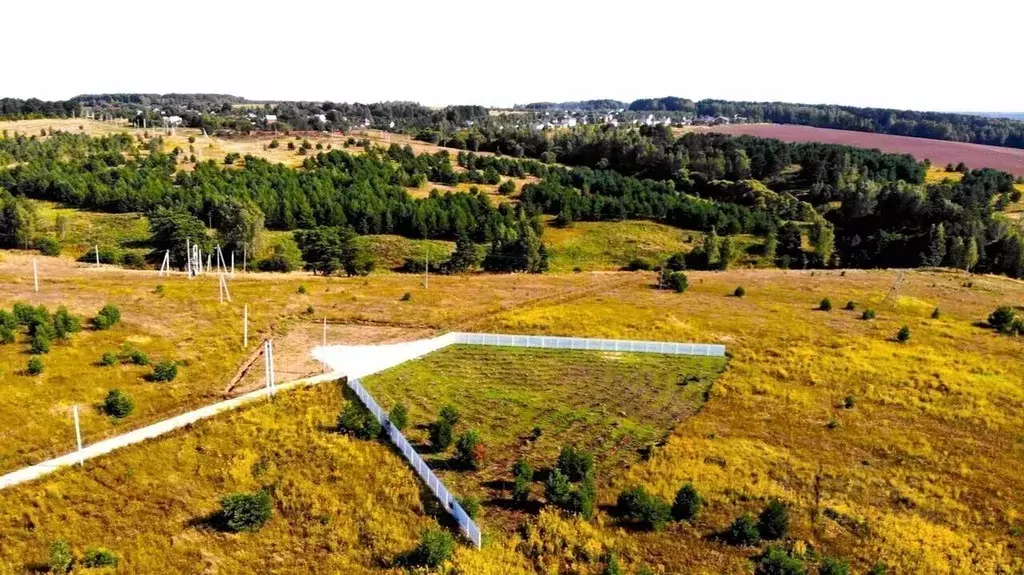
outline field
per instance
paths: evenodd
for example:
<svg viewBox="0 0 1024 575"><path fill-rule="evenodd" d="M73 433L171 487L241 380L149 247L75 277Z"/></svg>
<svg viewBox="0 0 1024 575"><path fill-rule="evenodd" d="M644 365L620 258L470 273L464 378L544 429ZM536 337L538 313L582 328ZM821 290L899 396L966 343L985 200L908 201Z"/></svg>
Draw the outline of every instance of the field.
<svg viewBox="0 0 1024 575"><path fill-rule="evenodd" d="M793 125L761 124L737 124L702 128L686 128L685 130L711 131L729 134L774 138L787 142L819 142L880 149L885 152L910 154L919 160L929 159L935 166L944 166L949 163L956 164L962 161L971 168L987 167L1008 172L1017 176L1024 176L1024 150L975 144L890 135Z"/></svg>
<svg viewBox="0 0 1024 575"><path fill-rule="evenodd" d="M69 346L89 346L73 378L36 380L4 370L4 398L25 387L24 403L5 401L2 416L45 413L61 402L94 403L106 388L106 371L90 365L96 338L141 332L158 337L157 317L182 313L181 323L161 328L165 340L185 347L218 335L221 347L194 356L206 362L231 347L238 329L212 320L233 315L243 301L300 310L279 337L281 348L297 359L318 339L317 324L301 313L308 304L329 318L333 341L404 339L450 329L725 343L732 358L698 414L686 396L668 409L656 407L673 393L669 371L612 357L566 355L567 362L541 352L500 357L479 349L453 349L367 381L385 403L407 397L416 425L430 420L444 401L459 403L467 422L484 432L494 463L474 476L450 469L442 472L460 490L490 497L515 453L549 462L558 443L591 436L584 429L630 437L628 450L600 456L597 517L588 523L545 510L521 517L486 504L481 520L487 537L480 553L461 547L453 564L464 573L601 573L607 550L618 551L628 574L647 564L657 573L740 573L760 548L730 546L715 537L740 513L759 511L769 497L779 497L791 508L790 548L850 559L856 574L883 560L893 573L1017 573L1024 565L1024 492L1016 488L1024 445L1024 367L1019 363L1021 339L995 333L981 324L997 305L1024 303L1024 284L1010 279L949 272L908 272L895 307L883 303L897 272L745 270L689 273L691 287L684 295L653 289L653 274L623 273L437 278L426 291L404 275L380 275L358 280L261 276L234 281L235 304L188 309L170 313L139 272L93 271L43 257L45 277L57 277L36 297L26 289L23 258L9 252L0 266L4 300L57 303L54 294L73 295L87 313L109 298L124 306L125 323L114 331L77 334ZM394 572L394 559L413 546L418 530L432 521L412 475L384 445L352 441L329 430L342 403L335 388L327 385L223 417L0 494L0 572L24 573L43 560L51 540L67 537L79 553L90 544L111 547L124 556L123 572L247 572ZM699 521L652 533L623 526L610 510L620 489L636 482L667 498L691 480L707 502ZM259 534L231 535L218 532L206 521L221 495L273 484L276 516ZM232 371L227 360L207 368L196 361L184 369L201 389L222 391ZM177 278L168 282L163 302L198 300L201 284ZM559 437L557 410L594 413L590 428L568 426ZM628 453L673 427L670 418L679 418L666 441L642 459ZM535 419L544 431L535 447L519 441ZM45 420L51 434L68 433L66 416ZM70 398L76 380L92 380L95 390ZM893 339L903 324L912 332L906 344ZM828 295L835 306L831 313L814 309ZM186 327L206 314L214 327ZM859 319L865 308L878 310L874 321ZM636 393L610 393L622 381ZM538 389L526 385L532 376L548 383ZM747 291L743 299L729 295L741 284ZM19 445L6 435L3 449ZM851 299L857 311L841 309Z"/></svg>

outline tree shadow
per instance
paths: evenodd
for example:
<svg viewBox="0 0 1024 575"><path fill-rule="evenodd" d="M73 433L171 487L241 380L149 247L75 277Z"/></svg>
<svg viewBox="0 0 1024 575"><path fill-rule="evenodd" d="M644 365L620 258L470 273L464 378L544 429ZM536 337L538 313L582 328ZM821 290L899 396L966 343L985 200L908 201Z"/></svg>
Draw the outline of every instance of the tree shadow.
<svg viewBox="0 0 1024 575"><path fill-rule="evenodd" d="M542 502L536 499L529 499L525 502L519 503L507 498L492 498L484 501L483 504L492 507L498 508L507 511L520 512L532 515L538 515L544 506Z"/></svg>
<svg viewBox="0 0 1024 575"><path fill-rule="evenodd" d="M227 527L226 519L221 511L217 510L206 515L192 518L186 523L186 527L207 531L215 531L225 533L234 532Z"/></svg>

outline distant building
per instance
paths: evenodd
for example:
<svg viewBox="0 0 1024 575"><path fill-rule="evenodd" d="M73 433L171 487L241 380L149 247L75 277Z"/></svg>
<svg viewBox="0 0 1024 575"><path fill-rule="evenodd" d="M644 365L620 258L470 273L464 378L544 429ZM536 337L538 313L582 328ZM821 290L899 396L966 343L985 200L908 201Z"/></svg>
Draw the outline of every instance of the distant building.
<svg viewBox="0 0 1024 575"><path fill-rule="evenodd" d="M264 116L264 121L267 126L274 124L277 122L277 115L268 114Z"/></svg>
<svg viewBox="0 0 1024 575"><path fill-rule="evenodd" d="M163 118L165 125L170 126L180 126L183 122L181 116L171 116Z"/></svg>
<svg viewBox="0 0 1024 575"><path fill-rule="evenodd" d="M315 114L309 117L313 118L311 119L315 119L321 124L326 124L327 122L327 118L325 114Z"/></svg>

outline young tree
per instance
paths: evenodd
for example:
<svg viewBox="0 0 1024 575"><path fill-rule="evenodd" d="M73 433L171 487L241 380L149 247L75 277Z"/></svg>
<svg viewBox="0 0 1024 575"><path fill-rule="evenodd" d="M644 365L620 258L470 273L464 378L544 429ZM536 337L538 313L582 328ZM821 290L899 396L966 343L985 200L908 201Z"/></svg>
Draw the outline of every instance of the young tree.
<svg viewBox="0 0 1024 575"><path fill-rule="evenodd" d="M241 253L245 250L251 254L257 253L262 246L262 238L265 220L263 213L257 205L251 200L229 196L217 205L214 211L214 216L220 236L223 250L227 253L233 251ZM230 257L225 255L226 259Z"/></svg>
<svg viewBox="0 0 1024 575"><path fill-rule="evenodd" d="M211 247L204 223L184 209L185 208L159 208L149 217L149 224L151 232L150 243L155 247L148 258L152 261L162 260L166 251L170 251L170 261L172 266L184 269L188 258L186 251L186 241L191 245L198 245L200 250L204 253L208 253Z"/></svg>
<svg viewBox="0 0 1024 575"><path fill-rule="evenodd" d="M789 523L788 508L778 499L772 498L760 514L758 519L757 530L761 538L767 540L774 540L783 538L787 535L789 528Z"/></svg>
<svg viewBox="0 0 1024 575"><path fill-rule="evenodd" d="M251 493L236 493L223 498L221 502L221 516L224 525L230 532L252 532L257 531L272 517L272 502L270 494L263 490Z"/></svg>
<svg viewBox="0 0 1024 575"><path fill-rule="evenodd" d="M476 245L466 233L462 233L457 237L455 250L450 258L446 263L444 267L448 273L460 273L470 271L478 265L479 260Z"/></svg>
<svg viewBox="0 0 1024 575"><path fill-rule="evenodd" d="M407 425L408 413L407 409L404 403L399 402L393 406L388 415L388 419L394 427L400 431L404 429Z"/></svg>
<svg viewBox="0 0 1024 575"><path fill-rule="evenodd" d="M977 242L974 236L971 236L966 245L966 252L964 260L965 268L966 273L970 273L971 268L977 264L979 259L979 252Z"/></svg>
<svg viewBox="0 0 1024 575"><path fill-rule="evenodd" d="M685 521L692 521L698 518L702 504L702 500L699 494L695 488L690 482L679 489L675 497L672 508L672 515L676 520Z"/></svg>
<svg viewBox="0 0 1024 575"><path fill-rule="evenodd" d="M478 431L474 430L469 430L460 435L456 441L455 456L456 462L469 469L478 469L484 459L485 453Z"/></svg>
<svg viewBox="0 0 1024 575"><path fill-rule="evenodd" d="M709 269L713 269L721 263L720 239L714 226L711 231L706 234L703 243L703 252L706 258L706 262Z"/></svg>
<svg viewBox="0 0 1024 575"><path fill-rule="evenodd" d="M929 234L929 248L926 265L933 267L938 267L942 265L946 258L946 241L944 224L940 223L931 227Z"/></svg>
<svg viewBox="0 0 1024 575"><path fill-rule="evenodd" d="M835 250L835 236L832 224L827 221L824 218L816 217L810 231L809 238L814 248L815 260L823 267L829 267Z"/></svg>

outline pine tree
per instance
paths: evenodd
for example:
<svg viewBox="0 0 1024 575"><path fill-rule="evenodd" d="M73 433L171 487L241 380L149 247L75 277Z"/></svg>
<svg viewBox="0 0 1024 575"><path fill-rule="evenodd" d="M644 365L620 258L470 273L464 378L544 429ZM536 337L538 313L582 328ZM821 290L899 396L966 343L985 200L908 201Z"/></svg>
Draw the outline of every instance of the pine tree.
<svg viewBox="0 0 1024 575"><path fill-rule="evenodd" d="M712 227L711 231L705 236L703 249L706 257L708 268L712 269L720 264L721 258L720 245L721 243L715 227Z"/></svg>
<svg viewBox="0 0 1024 575"><path fill-rule="evenodd" d="M927 258L927 265L934 267L938 267L942 265L946 258L946 243L944 225L940 223L931 227L930 234L929 250Z"/></svg>

